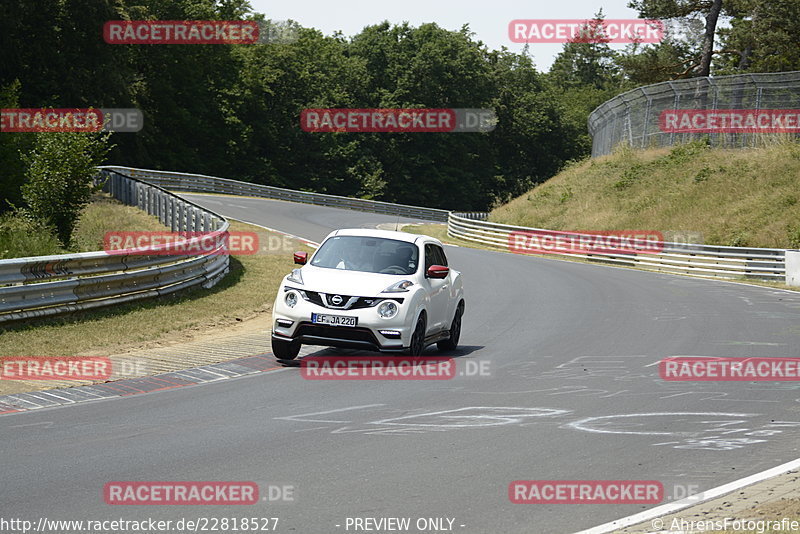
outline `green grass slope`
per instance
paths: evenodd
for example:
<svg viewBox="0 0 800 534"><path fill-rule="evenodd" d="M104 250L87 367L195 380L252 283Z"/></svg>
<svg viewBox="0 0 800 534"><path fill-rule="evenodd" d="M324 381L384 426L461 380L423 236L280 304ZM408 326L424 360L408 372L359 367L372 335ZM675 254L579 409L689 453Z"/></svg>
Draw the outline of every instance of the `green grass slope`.
<svg viewBox="0 0 800 534"><path fill-rule="evenodd" d="M548 181L493 211L488 219L494 222L557 230L581 231L614 230L655 230L663 232L668 241L673 238L720 245L789 248L800 248L800 143L786 142L760 149L712 149L700 141L674 147L640 151L623 148L610 155L575 163Z"/></svg>

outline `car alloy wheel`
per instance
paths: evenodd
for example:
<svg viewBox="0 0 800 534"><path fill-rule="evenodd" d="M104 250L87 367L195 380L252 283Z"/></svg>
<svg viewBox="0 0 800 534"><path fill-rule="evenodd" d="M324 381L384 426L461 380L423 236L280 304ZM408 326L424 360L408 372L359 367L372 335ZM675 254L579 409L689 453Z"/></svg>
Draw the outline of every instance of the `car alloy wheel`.
<svg viewBox="0 0 800 534"><path fill-rule="evenodd" d="M408 351L407 351L409 355L416 356L421 354L425 347L424 341L425 337L426 323L425 316L421 315L418 320L410 341L410 345Z"/></svg>
<svg viewBox="0 0 800 534"><path fill-rule="evenodd" d="M439 342L437 344L438 349L451 351L457 348L460 337L461 326L463 311L464 310L463 305L459 304L454 317L450 330L450 334L449 338Z"/></svg>

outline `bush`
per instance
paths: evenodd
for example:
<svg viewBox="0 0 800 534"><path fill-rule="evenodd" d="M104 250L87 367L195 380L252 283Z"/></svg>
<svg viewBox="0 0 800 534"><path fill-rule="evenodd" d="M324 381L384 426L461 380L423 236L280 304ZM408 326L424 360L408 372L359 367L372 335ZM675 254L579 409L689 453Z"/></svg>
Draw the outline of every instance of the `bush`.
<svg viewBox="0 0 800 534"><path fill-rule="evenodd" d="M34 148L23 157L28 168L26 172L27 182L22 188L23 197L28 206L28 211L40 224L53 228L59 240L64 247L69 246L74 228L83 209L89 201L94 189L90 181L96 173L95 167L101 163L112 147L109 143L109 133L37 133L34 142Z"/></svg>
<svg viewBox="0 0 800 534"><path fill-rule="evenodd" d="M26 218L20 212L0 214L0 259L46 255L61 254L66 252L59 246L59 242L51 230L40 223Z"/></svg>

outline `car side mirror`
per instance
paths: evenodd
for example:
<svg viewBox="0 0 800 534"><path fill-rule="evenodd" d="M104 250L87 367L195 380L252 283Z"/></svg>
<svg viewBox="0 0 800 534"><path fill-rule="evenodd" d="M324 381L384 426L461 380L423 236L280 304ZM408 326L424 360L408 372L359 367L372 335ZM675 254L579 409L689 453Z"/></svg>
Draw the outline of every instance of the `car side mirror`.
<svg viewBox="0 0 800 534"><path fill-rule="evenodd" d="M426 275L428 278L437 279L443 279L447 277L449 273L449 268L445 266L439 265L433 265L428 268Z"/></svg>
<svg viewBox="0 0 800 534"><path fill-rule="evenodd" d="M303 251L298 251L300 252L295 252L293 255L294 262L295 264L304 265L307 263L308 255L308 253Z"/></svg>

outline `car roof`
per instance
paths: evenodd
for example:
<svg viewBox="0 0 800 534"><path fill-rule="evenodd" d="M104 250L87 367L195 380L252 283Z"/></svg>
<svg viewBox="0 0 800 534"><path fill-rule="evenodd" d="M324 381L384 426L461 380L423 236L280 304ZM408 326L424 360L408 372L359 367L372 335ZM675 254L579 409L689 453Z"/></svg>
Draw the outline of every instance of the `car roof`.
<svg viewBox="0 0 800 534"><path fill-rule="evenodd" d="M350 228L348 229L340 229L335 231L328 235L328 237L335 236L360 236L392 239L411 243L420 242L432 242L441 245L440 241L430 236L419 234L412 234L405 232L386 230L362 228Z"/></svg>

